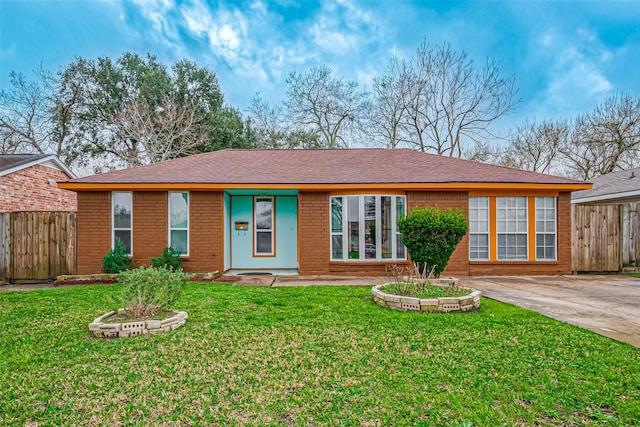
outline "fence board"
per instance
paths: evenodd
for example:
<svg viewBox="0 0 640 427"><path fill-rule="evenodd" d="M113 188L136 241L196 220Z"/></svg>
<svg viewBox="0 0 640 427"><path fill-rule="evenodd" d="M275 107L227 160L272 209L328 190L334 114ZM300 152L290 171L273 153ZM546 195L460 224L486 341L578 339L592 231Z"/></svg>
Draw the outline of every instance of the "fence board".
<svg viewBox="0 0 640 427"><path fill-rule="evenodd" d="M623 207L622 222L621 220L622 230L621 264L622 267L636 266L640 268L640 203L633 203L631 204L625 204Z"/></svg>
<svg viewBox="0 0 640 427"><path fill-rule="evenodd" d="M621 238L620 229L620 217L621 207L617 205L572 205L572 255L573 271L596 272L619 271L620 267Z"/></svg>
<svg viewBox="0 0 640 427"><path fill-rule="evenodd" d="M63 274L74 274L76 266L76 212L12 212L0 214L0 277L15 280L39 280L48 279Z"/></svg>

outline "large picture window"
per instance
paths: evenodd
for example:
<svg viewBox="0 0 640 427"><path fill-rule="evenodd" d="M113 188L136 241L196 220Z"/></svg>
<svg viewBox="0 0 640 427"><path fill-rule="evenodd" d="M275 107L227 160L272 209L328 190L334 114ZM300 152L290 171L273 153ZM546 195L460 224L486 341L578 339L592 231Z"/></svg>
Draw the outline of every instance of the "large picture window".
<svg viewBox="0 0 640 427"><path fill-rule="evenodd" d="M496 197L497 226L497 238L498 260L525 260L528 258L527 209L527 197Z"/></svg>
<svg viewBox="0 0 640 427"><path fill-rule="evenodd" d="M274 212L273 205L273 197L256 197L255 200L254 216L255 224L255 236L254 251L255 255L269 256L274 254L274 223L273 216Z"/></svg>
<svg viewBox="0 0 640 427"><path fill-rule="evenodd" d="M536 259L541 260L556 260L556 197L536 197Z"/></svg>
<svg viewBox="0 0 640 427"><path fill-rule="evenodd" d="M406 203L405 196L371 195L357 195L353 196L339 196L331 197L330 209L331 245L331 260L379 260L406 259L406 250L402 243L401 234L397 232L396 220L406 214Z"/></svg>
<svg viewBox="0 0 640 427"><path fill-rule="evenodd" d="M557 260L557 196L535 196L469 196L469 259L473 261L499 261L506 260L553 261Z"/></svg>
<svg viewBox="0 0 640 427"><path fill-rule="evenodd" d="M132 254L132 193L128 192L112 192L112 246L113 248L118 240L123 243L130 257Z"/></svg>
<svg viewBox="0 0 640 427"><path fill-rule="evenodd" d="M177 253L185 256L189 254L189 192L169 192L169 236L171 248Z"/></svg>

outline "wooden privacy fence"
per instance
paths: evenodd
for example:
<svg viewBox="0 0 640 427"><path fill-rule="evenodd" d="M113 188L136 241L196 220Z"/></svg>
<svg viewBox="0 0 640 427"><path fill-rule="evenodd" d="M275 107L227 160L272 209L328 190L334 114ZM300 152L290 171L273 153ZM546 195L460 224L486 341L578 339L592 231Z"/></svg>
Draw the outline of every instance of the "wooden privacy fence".
<svg viewBox="0 0 640 427"><path fill-rule="evenodd" d="M624 204L622 205L572 205L572 270L576 272L616 272L627 266L640 266L640 204Z"/></svg>
<svg viewBox="0 0 640 427"><path fill-rule="evenodd" d="M73 212L10 212L0 214L0 278L7 280L41 280L53 278L62 274L73 274L76 269L76 222L77 214Z"/></svg>

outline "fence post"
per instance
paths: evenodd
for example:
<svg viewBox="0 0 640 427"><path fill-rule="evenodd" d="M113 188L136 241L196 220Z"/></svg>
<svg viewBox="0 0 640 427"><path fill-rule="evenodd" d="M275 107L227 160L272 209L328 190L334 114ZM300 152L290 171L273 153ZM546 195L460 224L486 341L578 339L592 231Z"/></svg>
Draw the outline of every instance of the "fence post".
<svg viewBox="0 0 640 427"><path fill-rule="evenodd" d="M10 274L10 258L11 249L10 245L11 239L9 213L0 213L0 278L8 281L11 279Z"/></svg>

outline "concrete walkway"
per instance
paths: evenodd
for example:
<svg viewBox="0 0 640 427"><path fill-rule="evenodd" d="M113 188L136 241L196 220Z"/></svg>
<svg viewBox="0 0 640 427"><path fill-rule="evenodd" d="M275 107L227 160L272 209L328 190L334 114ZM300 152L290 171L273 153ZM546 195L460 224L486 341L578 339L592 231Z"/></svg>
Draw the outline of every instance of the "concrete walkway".
<svg viewBox="0 0 640 427"><path fill-rule="evenodd" d="M549 317L588 329L602 335L640 347L640 279L623 276L593 275L575 275L571 276L529 276L507 277L478 277L460 278L464 285L482 291L483 296L539 312Z"/></svg>

